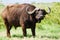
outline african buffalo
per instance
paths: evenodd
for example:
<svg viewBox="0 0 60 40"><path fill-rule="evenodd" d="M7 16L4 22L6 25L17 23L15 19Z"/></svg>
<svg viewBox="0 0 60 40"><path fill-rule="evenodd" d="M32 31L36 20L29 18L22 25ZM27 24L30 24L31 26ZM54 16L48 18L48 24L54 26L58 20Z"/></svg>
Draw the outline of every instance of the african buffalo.
<svg viewBox="0 0 60 40"><path fill-rule="evenodd" d="M2 17L6 26L7 32L7 36L10 37L11 37L10 34L10 30L12 27L13 25L16 29L19 25L20 26L22 27L24 37L28 36L27 35L26 29L28 28L32 28L31 29L33 37L35 37L35 30L36 26L35 28L37 22L39 21L40 23L41 21L45 16L46 14L50 13L51 9L49 8L48 7L48 11L46 11L43 9L37 8L33 5L29 4L18 4L16 5L6 6L6 7L2 13Z"/></svg>

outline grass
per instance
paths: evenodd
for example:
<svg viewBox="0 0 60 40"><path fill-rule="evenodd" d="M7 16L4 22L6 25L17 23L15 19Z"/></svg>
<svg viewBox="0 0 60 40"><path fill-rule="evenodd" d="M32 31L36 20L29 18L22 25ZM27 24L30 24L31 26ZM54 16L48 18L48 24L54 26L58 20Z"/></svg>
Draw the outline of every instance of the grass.
<svg viewBox="0 0 60 40"><path fill-rule="evenodd" d="M42 23L36 23L36 37L34 39L32 38L32 34L30 29L27 29L27 34L28 32L26 40L56 40L60 40L60 3L51 3L50 5L49 3L50 9L51 7L51 13L45 16L47 17L43 18L45 19L40 22ZM19 27L15 30L13 27L10 32L11 32L11 38L6 37L6 30L5 26L1 17L0 18L0 40L23 40L22 28ZM46 9L47 11L47 7L45 7L49 5L48 4L43 4L45 3L41 4L33 4L36 6L40 8L41 7ZM1 9L0 14L2 10L2 8L3 8L5 7L0 5L0 11Z"/></svg>
<svg viewBox="0 0 60 40"><path fill-rule="evenodd" d="M57 40L60 39L60 32L59 31L60 29L58 28L57 29L55 28L50 30L50 29L49 30L45 28L46 30L41 30L41 29L36 28L36 36L34 40ZM6 30L1 32L0 33L2 33L2 34L0 34L1 35L0 37L1 40L7 39L6 40L12 40L13 39L14 40L16 38L17 40L21 39L22 40L23 39L22 28L19 27L19 28L18 28L16 30L13 27L11 31L11 38L8 38L6 37ZM30 29L27 29L27 37L26 40L31 39L32 38L32 34ZM54 29L56 29L56 33ZM58 30L57 30L58 29Z"/></svg>

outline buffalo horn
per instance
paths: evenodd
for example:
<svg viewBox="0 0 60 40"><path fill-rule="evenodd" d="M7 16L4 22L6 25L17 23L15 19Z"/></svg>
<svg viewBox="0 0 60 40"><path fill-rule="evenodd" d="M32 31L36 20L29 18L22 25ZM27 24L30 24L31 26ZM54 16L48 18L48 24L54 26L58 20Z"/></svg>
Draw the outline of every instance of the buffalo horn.
<svg viewBox="0 0 60 40"><path fill-rule="evenodd" d="M50 13L51 11L50 7L48 7L48 9L47 13Z"/></svg>
<svg viewBox="0 0 60 40"><path fill-rule="evenodd" d="M33 11L29 12L28 10L29 6L28 8L27 6L26 11L29 15L30 14L34 13L36 9L37 10L40 8L35 8Z"/></svg>

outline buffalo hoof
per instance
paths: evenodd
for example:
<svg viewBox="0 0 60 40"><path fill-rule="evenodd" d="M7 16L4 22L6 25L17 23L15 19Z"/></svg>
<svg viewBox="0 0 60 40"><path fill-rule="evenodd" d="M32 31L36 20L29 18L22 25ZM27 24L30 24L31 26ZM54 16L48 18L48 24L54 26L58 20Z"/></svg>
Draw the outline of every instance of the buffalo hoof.
<svg viewBox="0 0 60 40"><path fill-rule="evenodd" d="M10 34L9 36L6 37L11 38Z"/></svg>

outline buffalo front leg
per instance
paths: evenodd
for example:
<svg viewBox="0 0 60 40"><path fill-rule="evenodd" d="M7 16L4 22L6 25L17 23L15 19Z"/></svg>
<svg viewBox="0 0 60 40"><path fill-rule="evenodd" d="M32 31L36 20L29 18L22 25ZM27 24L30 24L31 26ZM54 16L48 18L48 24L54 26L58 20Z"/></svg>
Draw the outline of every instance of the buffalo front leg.
<svg viewBox="0 0 60 40"><path fill-rule="evenodd" d="M31 29L33 37L34 39L35 37L35 27L31 28Z"/></svg>
<svg viewBox="0 0 60 40"><path fill-rule="evenodd" d="M22 26L23 36L26 37L27 35L26 28L23 23Z"/></svg>

